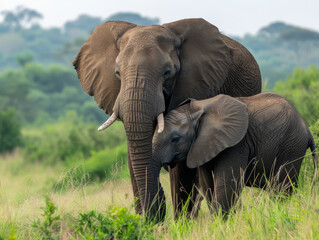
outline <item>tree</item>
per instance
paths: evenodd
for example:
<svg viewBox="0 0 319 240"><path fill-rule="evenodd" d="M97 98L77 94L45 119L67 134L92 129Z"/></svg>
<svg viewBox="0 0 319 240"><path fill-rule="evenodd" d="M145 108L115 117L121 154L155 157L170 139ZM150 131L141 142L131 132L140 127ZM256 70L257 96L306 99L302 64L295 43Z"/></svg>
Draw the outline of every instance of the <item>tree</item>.
<svg viewBox="0 0 319 240"><path fill-rule="evenodd" d="M25 28L29 26L37 25L36 21L43 18L42 14L38 12L35 10L27 8L21 5L16 7L14 11L10 11L6 10L0 12L4 17L3 25L8 27L12 30L20 30L21 28Z"/></svg>
<svg viewBox="0 0 319 240"><path fill-rule="evenodd" d="M258 35L270 37L268 36L279 36L282 32L294 30L299 28L291 25L289 25L283 22L274 22L267 26L260 29L258 33Z"/></svg>
<svg viewBox="0 0 319 240"><path fill-rule="evenodd" d="M27 51L23 52L17 55L15 58L20 67L23 67L28 63L32 62L34 58L34 56L31 52Z"/></svg>
<svg viewBox="0 0 319 240"><path fill-rule="evenodd" d="M125 21L133 23L137 25L147 26L159 24L159 19L157 18L153 18L143 17L139 14L133 13L123 12L125 13L119 13L112 15L105 20L108 21Z"/></svg>
<svg viewBox="0 0 319 240"><path fill-rule="evenodd" d="M96 26L97 26L104 22L98 17L93 17L85 14L81 14L77 19L73 21L69 21L64 24L64 27L66 31L73 29L80 29L86 31L90 33L94 30Z"/></svg>
<svg viewBox="0 0 319 240"><path fill-rule="evenodd" d="M22 141L21 128L19 122L15 119L15 115L12 109L10 109L5 112L0 112L0 153L6 152L7 151L11 151L15 148L21 145Z"/></svg>
<svg viewBox="0 0 319 240"><path fill-rule="evenodd" d="M292 75L287 78L284 82L277 82L273 91L287 98L296 108L301 114L308 124L311 124L317 121L319 117L319 69L313 65L308 70L297 68L294 70Z"/></svg>

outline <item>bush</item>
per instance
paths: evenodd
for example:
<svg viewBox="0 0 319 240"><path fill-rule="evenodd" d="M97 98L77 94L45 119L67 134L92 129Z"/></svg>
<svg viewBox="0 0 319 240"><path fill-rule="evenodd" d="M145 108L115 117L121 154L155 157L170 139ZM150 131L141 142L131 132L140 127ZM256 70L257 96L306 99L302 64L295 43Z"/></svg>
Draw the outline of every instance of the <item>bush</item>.
<svg viewBox="0 0 319 240"><path fill-rule="evenodd" d="M75 234L82 239L128 239L148 239L155 239L151 234L154 229L154 226L150 224L146 224L140 215L131 214L129 209L125 207L120 208L116 206L107 208L109 209L104 212L99 212L95 210L85 213L80 213L79 218L75 218L74 221ZM41 207L43 219L33 220L32 227L35 232L33 233L37 239L59 239L61 235L56 233L61 231L61 221L65 220L58 215L56 215L57 208L49 197L45 197L45 207Z"/></svg>
<svg viewBox="0 0 319 240"><path fill-rule="evenodd" d="M125 141L125 133L121 123L116 123L109 129L104 132L99 132L96 130L98 126L83 123L82 119L77 116L75 112L68 112L67 117L62 118L56 123L44 126L39 129L30 129L25 131L25 138L27 139L24 153L26 158L30 161L38 161L49 164L53 164L59 162L68 162L68 166L73 164L70 162L78 162L84 159L90 158L92 152L97 152L109 148L111 149L124 143Z"/></svg>
<svg viewBox="0 0 319 240"><path fill-rule="evenodd" d="M313 136L315 142L317 153L319 153L319 118L316 123L314 123L311 127L310 125L310 130Z"/></svg>
<svg viewBox="0 0 319 240"><path fill-rule="evenodd" d="M85 169L89 173L90 177L101 179L111 179L128 176L127 159L127 147L125 143L121 144L123 145L117 147L113 149L108 148L104 150L97 152L92 152L92 156L88 160L84 162Z"/></svg>
<svg viewBox="0 0 319 240"><path fill-rule="evenodd" d="M0 112L0 153L2 153L6 151L11 151L18 146L20 146L22 142L21 130L19 122L15 119L15 115L12 109L10 109L5 112Z"/></svg>
<svg viewBox="0 0 319 240"><path fill-rule="evenodd" d="M45 207L41 207L43 219L42 222L39 218L38 220L33 222L32 227L38 232L35 232L35 236L39 239L44 240L50 240L59 239L58 235L54 236L52 228L53 228L54 223L60 220L60 215L54 216L56 212L57 208L49 197L45 198L46 205Z"/></svg>
<svg viewBox="0 0 319 240"><path fill-rule="evenodd" d="M100 213L96 211L91 211L87 213L80 214L80 218L78 221L79 225L77 231L83 239L146 239L156 239L150 235L152 230L152 226L144 223L140 215L130 214L129 210L125 207L121 208L114 206L116 207L111 208L104 213Z"/></svg>
<svg viewBox="0 0 319 240"><path fill-rule="evenodd" d="M113 149L107 148L101 151L96 152L94 151L92 152L92 156L86 160L85 159L77 160L79 159L74 160L72 156L67 162L67 166L72 166L65 172L61 176L59 180L55 183L54 187L54 191L64 191L68 189L72 189L79 188L84 186L91 181L102 180L106 179L108 180L112 179L125 178L129 177L129 171L127 165L127 147L125 143Z"/></svg>
<svg viewBox="0 0 319 240"><path fill-rule="evenodd" d="M316 122L319 117L319 69L312 65L310 68L306 70L298 68L295 69L292 75L287 78L284 82L277 82L273 91L285 97L293 104L303 117L309 125L315 122Z"/></svg>

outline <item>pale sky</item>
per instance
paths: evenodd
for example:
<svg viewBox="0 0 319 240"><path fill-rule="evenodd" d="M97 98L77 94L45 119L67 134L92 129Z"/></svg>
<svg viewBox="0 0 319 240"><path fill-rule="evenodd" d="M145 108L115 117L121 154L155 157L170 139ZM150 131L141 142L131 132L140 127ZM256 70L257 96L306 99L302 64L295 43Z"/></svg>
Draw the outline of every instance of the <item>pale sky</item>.
<svg viewBox="0 0 319 240"><path fill-rule="evenodd" d="M159 0L155 1L149 0L85 0L0 0L0 10L12 10L18 5L23 5L29 8L34 9L43 14L44 18L40 23L43 27L62 26L66 21L76 19L78 15L83 14L105 18L117 12L132 12L139 13L143 16L160 18L161 23L169 22L185 18L201 17L214 24L223 32L227 34L238 35L242 36L246 33L256 33L261 27L265 26L274 21L283 21L287 23L300 26L319 31L319 0L212 0Z"/></svg>

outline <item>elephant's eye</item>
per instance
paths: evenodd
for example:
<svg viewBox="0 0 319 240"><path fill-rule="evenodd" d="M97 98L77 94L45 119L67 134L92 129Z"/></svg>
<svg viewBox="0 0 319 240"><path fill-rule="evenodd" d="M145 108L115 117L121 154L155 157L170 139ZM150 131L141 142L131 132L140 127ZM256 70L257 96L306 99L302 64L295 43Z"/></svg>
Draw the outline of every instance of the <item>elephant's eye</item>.
<svg viewBox="0 0 319 240"><path fill-rule="evenodd" d="M163 76L165 80L169 78L171 74L171 68L166 68L165 72L164 72Z"/></svg>
<svg viewBox="0 0 319 240"><path fill-rule="evenodd" d="M180 137L179 135L175 134L174 133L171 137L171 142L173 143L177 143L179 141Z"/></svg>

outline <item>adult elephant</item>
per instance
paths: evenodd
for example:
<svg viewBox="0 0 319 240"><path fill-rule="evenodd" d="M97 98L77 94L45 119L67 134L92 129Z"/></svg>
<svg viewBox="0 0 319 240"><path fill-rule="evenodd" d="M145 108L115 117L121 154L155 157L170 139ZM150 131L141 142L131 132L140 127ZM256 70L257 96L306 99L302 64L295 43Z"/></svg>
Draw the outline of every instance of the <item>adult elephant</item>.
<svg viewBox="0 0 319 240"><path fill-rule="evenodd" d="M136 203L136 211L140 214L146 213L153 218L157 212L162 219L165 214L165 197L158 178L161 166L152 160L152 138L157 122L163 130L164 124L162 115L175 108L183 101L188 98L203 99L222 93L234 96L248 96L261 92L261 78L259 68L254 58L247 49L237 42L221 34L215 26L202 19L186 19L158 26L137 26L128 22L116 21L107 22L97 27L82 47L73 63L83 88L89 95L93 96L99 107L112 116L100 128L100 130L107 127L117 119L123 121L127 137L128 153L128 162L134 195L139 199ZM176 180L185 166L181 165L170 170L172 195L176 212L184 203L190 191L188 182L182 183Z"/></svg>

